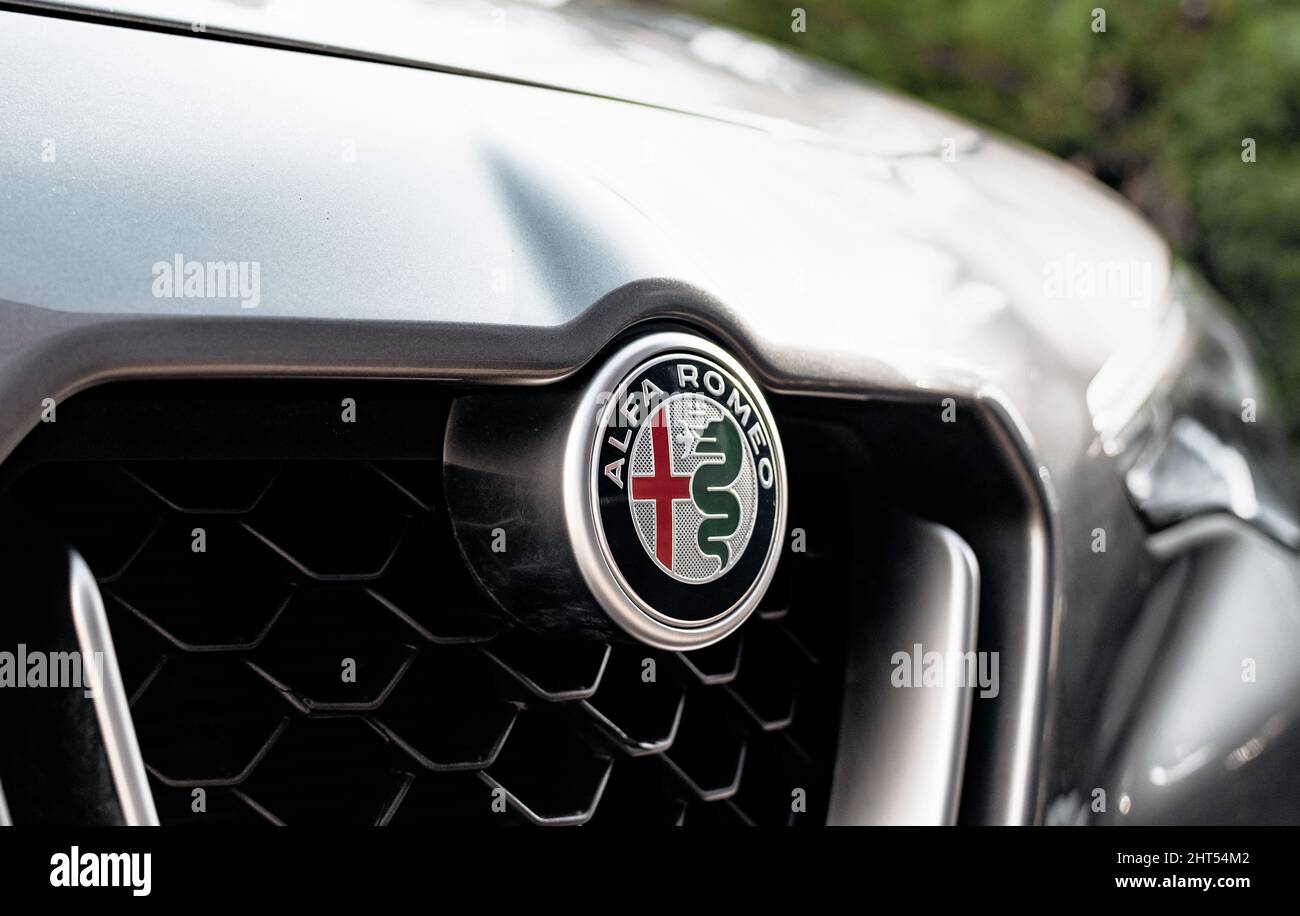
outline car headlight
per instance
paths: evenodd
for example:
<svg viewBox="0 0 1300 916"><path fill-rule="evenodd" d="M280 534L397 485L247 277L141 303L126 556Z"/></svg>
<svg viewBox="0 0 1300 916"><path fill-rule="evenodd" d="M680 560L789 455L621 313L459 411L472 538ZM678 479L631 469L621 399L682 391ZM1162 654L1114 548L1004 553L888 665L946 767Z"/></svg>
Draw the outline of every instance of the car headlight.
<svg viewBox="0 0 1300 916"><path fill-rule="evenodd" d="M1118 460L1128 494L1140 514L1153 527L1162 528L1192 516L1213 512L1228 512L1292 546L1300 546L1295 493L1278 407L1258 372L1245 339L1224 316L1222 301L1202 279L1184 265L1176 266L1160 319L1147 332L1114 355L1092 381L1087 392L1088 405L1103 449Z"/></svg>

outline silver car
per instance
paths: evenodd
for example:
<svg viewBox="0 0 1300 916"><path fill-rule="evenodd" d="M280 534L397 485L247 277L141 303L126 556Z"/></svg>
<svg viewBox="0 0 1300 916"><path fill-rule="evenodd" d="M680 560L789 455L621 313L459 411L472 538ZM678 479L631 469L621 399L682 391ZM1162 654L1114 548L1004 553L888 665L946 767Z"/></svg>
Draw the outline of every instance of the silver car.
<svg viewBox="0 0 1300 916"><path fill-rule="evenodd" d="M731 31L668 12L600 3L279 3L68 0L4 4L0 25L0 534L8 602L0 631L0 822L23 824L1137 824L1300 823L1300 571L1295 482L1280 434L1280 409L1216 296L1121 199L1057 162L919 104Z"/></svg>

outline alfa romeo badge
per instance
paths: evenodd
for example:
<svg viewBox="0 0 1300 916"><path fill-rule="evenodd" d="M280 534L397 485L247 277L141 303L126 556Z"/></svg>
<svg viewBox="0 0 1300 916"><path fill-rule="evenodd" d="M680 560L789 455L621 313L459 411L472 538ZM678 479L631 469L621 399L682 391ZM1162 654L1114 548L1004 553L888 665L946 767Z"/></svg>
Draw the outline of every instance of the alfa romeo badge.
<svg viewBox="0 0 1300 916"><path fill-rule="evenodd" d="M601 605L620 626L649 644L672 649L697 648L715 642L739 626L757 605L773 576L785 530L786 478L779 436L763 395L740 364L715 344L686 333L661 333L639 339L616 354L593 381L586 398L592 413L581 414L566 454L578 508L568 519L583 575ZM594 417L594 429L582 430L586 417Z"/></svg>

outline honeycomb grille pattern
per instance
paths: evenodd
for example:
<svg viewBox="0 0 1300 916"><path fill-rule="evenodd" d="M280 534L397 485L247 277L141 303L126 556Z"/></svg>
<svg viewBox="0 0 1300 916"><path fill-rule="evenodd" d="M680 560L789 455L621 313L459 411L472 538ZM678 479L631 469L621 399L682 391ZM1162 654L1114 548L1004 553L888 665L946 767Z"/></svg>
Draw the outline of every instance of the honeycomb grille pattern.
<svg viewBox="0 0 1300 916"><path fill-rule="evenodd" d="M484 824L789 824L824 821L838 721L844 556L810 550L785 556L768 600L752 620L722 644L689 654L661 653L639 645L535 635L499 614L473 584L456 548L442 502L438 460L232 460L41 461L11 482L5 498L42 517L85 556L102 587L142 750L164 824L312 823L368 825L451 822ZM824 526L823 545L837 541Z"/></svg>

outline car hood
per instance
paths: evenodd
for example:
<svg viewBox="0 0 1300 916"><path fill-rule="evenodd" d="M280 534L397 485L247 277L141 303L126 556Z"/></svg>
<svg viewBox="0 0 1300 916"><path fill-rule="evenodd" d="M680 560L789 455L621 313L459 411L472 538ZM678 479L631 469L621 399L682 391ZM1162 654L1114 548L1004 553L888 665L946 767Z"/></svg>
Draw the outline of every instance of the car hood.
<svg viewBox="0 0 1300 916"><path fill-rule="evenodd" d="M78 0L56 3L29 0L28 5L76 11L95 18L116 19L219 37L237 37L299 48L508 80L634 102L753 125L822 142L843 143L881 154L910 154L937 150L946 137L971 142L971 128L901 96L867 85L854 76L736 32L684 15L658 9L598 2L491 0L371 0L365 4L333 0Z"/></svg>
<svg viewBox="0 0 1300 916"><path fill-rule="evenodd" d="M1 12L0 53L23 92L0 96L6 182L0 220L0 301L82 315L208 316L247 323L270 318L542 328L583 320L616 291L653 278L703 292L744 326L751 342L805 352L810 384L813 364L887 387L998 389L1045 423L1090 431L1082 391L1114 352L1158 330L1170 274L1168 248L1118 196L1054 160L997 138L978 139L951 119L801 62L790 65L845 100L834 132L683 113L676 105L630 104L618 98L636 80L688 87L703 72L696 100L730 98L731 110L795 111L798 88L780 89L754 65L747 74L696 59L688 29L654 39L642 13L510 7L502 41L533 48L521 58L500 54L501 72L568 74L575 88L617 73L604 93L538 89L539 78L485 78L324 54L261 47L144 29ZM258 262L263 284L256 310L226 301L159 297L150 269L180 259ZM412 52L425 36L341 10L302 22L322 43L390 41ZM316 4L191 3L200 30L265 30ZM930 138L886 152L863 141L873 132L855 117L898 122L901 136ZM466 47L433 29L427 56L471 64ZM115 17L164 16L161 2L114 5ZM447 13L439 6L402 3L415 24ZM43 160L41 138L58 143L57 162ZM486 6L452 6L465 18Z"/></svg>

